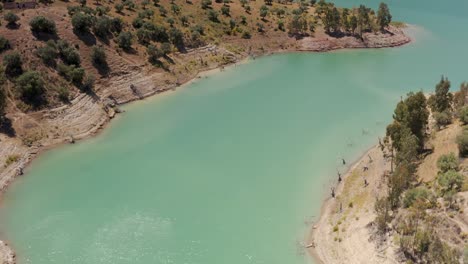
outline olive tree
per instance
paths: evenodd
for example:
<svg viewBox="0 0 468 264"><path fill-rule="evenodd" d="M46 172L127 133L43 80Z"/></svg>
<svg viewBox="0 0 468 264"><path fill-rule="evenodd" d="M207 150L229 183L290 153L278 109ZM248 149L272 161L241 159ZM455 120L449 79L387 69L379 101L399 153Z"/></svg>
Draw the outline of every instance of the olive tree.
<svg viewBox="0 0 468 264"><path fill-rule="evenodd" d="M16 82L16 86L20 93L22 98L28 103L38 105L42 102L42 97L45 91L44 86L44 82L39 72L35 71L28 71L19 76Z"/></svg>
<svg viewBox="0 0 468 264"><path fill-rule="evenodd" d="M31 28L31 30L35 33L44 33L55 34L56 32L56 26L54 21L43 16L36 16L31 20L29 24Z"/></svg>
<svg viewBox="0 0 468 264"><path fill-rule="evenodd" d="M4 15L5 22L6 21L7 21L9 26L14 25L16 25L16 22L20 20L20 18L15 14L11 12L9 12Z"/></svg>

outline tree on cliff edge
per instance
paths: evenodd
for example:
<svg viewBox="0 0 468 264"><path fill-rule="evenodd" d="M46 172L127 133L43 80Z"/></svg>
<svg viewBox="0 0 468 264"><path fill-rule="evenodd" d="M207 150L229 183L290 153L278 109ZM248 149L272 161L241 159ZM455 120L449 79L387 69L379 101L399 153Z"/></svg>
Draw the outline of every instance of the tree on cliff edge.
<svg viewBox="0 0 468 264"><path fill-rule="evenodd" d="M387 127L387 134L392 140L393 147L398 151L402 150L404 146L404 137L407 136L409 128L409 134L416 136L417 140L418 151L421 151L424 144L426 127L428 123L429 112L427 109L426 99L424 93L420 91L417 93L409 93L406 99L398 103L393 116L394 122Z"/></svg>
<svg viewBox="0 0 468 264"><path fill-rule="evenodd" d="M388 7L387 4L383 3L380 3L377 15L377 21L382 31L389 25L392 20L392 16Z"/></svg>
<svg viewBox="0 0 468 264"><path fill-rule="evenodd" d="M359 30L359 34L362 39L362 36L363 32L369 30L371 26L370 23L370 17L369 15L370 9L363 5L360 5L358 9L358 14L357 19Z"/></svg>
<svg viewBox="0 0 468 264"><path fill-rule="evenodd" d="M430 100L430 104L432 111L437 112L451 111L452 98L452 94L449 92L451 84L447 77L442 76L440 82L436 85L435 90L435 95L431 96Z"/></svg>

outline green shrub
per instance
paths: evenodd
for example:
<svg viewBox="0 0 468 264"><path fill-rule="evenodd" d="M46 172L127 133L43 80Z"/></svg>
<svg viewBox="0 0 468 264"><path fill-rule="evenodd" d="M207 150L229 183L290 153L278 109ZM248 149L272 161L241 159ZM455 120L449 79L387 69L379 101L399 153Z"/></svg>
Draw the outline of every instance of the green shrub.
<svg viewBox="0 0 468 264"><path fill-rule="evenodd" d="M44 87L44 83L39 72L33 71L28 71L19 76L16 82L17 88L20 93L22 98L28 103L39 105L42 101L42 97L45 91Z"/></svg>
<svg viewBox="0 0 468 264"><path fill-rule="evenodd" d="M98 6L97 8L96 6L96 13L98 16L102 16L107 14L110 10L110 8L106 6L107 7L102 6Z"/></svg>
<svg viewBox="0 0 468 264"><path fill-rule="evenodd" d="M166 19L166 22L171 26L169 27L173 27L175 23L175 20L171 17L170 17Z"/></svg>
<svg viewBox="0 0 468 264"><path fill-rule="evenodd" d="M58 94L58 98L62 101L64 102L68 102L69 100L70 95L69 90L67 87L63 87L63 86L57 89Z"/></svg>
<svg viewBox="0 0 468 264"><path fill-rule="evenodd" d="M461 108L459 112L459 117L461 122L466 125L467 123L468 125L468 106L465 106Z"/></svg>
<svg viewBox="0 0 468 264"><path fill-rule="evenodd" d="M2 36L0 36L0 53L10 48L11 46L9 40Z"/></svg>
<svg viewBox="0 0 468 264"><path fill-rule="evenodd" d="M161 51L162 51L164 55L166 55L172 52L172 48L170 43L166 42L163 42L161 45Z"/></svg>
<svg viewBox="0 0 468 264"><path fill-rule="evenodd" d="M218 15L218 13L217 12L213 10L209 10L208 13L208 19L213 22L219 22Z"/></svg>
<svg viewBox="0 0 468 264"><path fill-rule="evenodd" d="M196 25L192 27L191 30L193 32L197 32L201 35L204 35L204 30L203 26L199 25Z"/></svg>
<svg viewBox="0 0 468 264"><path fill-rule="evenodd" d="M179 29L175 28L171 28L169 31L169 38L172 44L177 47L181 49L184 45L184 36L182 32Z"/></svg>
<svg viewBox="0 0 468 264"><path fill-rule="evenodd" d="M266 5L262 5L260 9L260 17L261 15L262 19L266 19L265 18L268 14L269 10L267 6Z"/></svg>
<svg viewBox="0 0 468 264"><path fill-rule="evenodd" d="M414 250L417 254L421 255L429 251L429 248L431 243L432 237L430 231L418 229L415 235L414 236L414 247L413 245Z"/></svg>
<svg viewBox="0 0 468 264"><path fill-rule="evenodd" d="M185 27L189 25L189 19L188 17L184 15L185 16L181 16L180 18L181 24Z"/></svg>
<svg viewBox="0 0 468 264"><path fill-rule="evenodd" d="M76 13L79 12L80 12L81 7L77 6L68 6L67 9L69 15L72 16Z"/></svg>
<svg viewBox="0 0 468 264"><path fill-rule="evenodd" d="M460 191L463 185L464 180L464 176L457 172L453 170L450 170L446 172L439 175L438 175L437 179L438 183L441 188L443 194L447 193L451 191Z"/></svg>
<svg viewBox="0 0 468 264"><path fill-rule="evenodd" d="M79 12L79 13L74 14L71 21L73 28L74 31L78 33L84 33L89 32L90 27L94 24L94 17L90 15Z"/></svg>
<svg viewBox="0 0 468 264"><path fill-rule="evenodd" d="M93 28L94 33L95 33L98 37L105 38L110 34L111 29L111 25L112 25L111 21L108 17L104 16L98 18Z"/></svg>
<svg viewBox="0 0 468 264"><path fill-rule="evenodd" d="M242 15L241 18L241 24L243 25L247 25L247 18L246 17Z"/></svg>
<svg viewBox="0 0 468 264"><path fill-rule="evenodd" d="M81 87L81 90L85 92L89 92L93 90L95 81L95 79L94 75L88 74L84 79L83 83Z"/></svg>
<svg viewBox="0 0 468 264"><path fill-rule="evenodd" d="M242 38L246 39L250 39L251 37L251 35L249 31L244 31L242 34Z"/></svg>
<svg viewBox="0 0 468 264"><path fill-rule="evenodd" d="M101 47L94 46L92 49L91 54L91 59L94 65L103 66L107 64L106 59L106 54L103 48Z"/></svg>
<svg viewBox="0 0 468 264"><path fill-rule="evenodd" d="M57 66L57 70L59 73L61 75L67 80L78 86L81 85L82 82L85 74L85 70L83 68L72 65L58 64Z"/></svg>
<svg viewBox="0 0 468 264"><path fill-rule="evenodd" d="M122 3L127 7L128 10L132 10L135 9L136 5L135 4L132 0L126 0Z"/></svg>
<svg viewBox="0 0 468 264"><path fill-rule="evenodd" d="M149 30L142 28L141 28L137 30L136 35L139 43L146 46L147 45L149 44L152 39L152 34Z"/></svg>
<svg viewBox="0 0 468 264"><path fill-rule="evenodd" d="M192 31L191 34L191 45L195 47L200 46L201 46L203 42L202 39L201 34L197 31Z"/></svg>
<svg viewBox="0 0 468 264"><path fill-rule="evenodd" d="M13 154L14 155L9 155L7 158L5 162L5 166L3 167L7 167L12 164L18 161L20 157L19 155Z"/></svg>
<svg viewBox="0 0 468 264"><path fill-rule="evenodd" d="M430 195L430 191L426 188L421 186L422 187L417 187L406 191L403 201L403 205L407 208L412 206L415 201L418 200L426 201L429 199Z"/></svg>
<svg viewBox="0 0 468 264"><path fill-rule="evenodd" d="M458 167L459 163L458 159L453 152L452 153L440 156L437 161L437 166L442 174L450 170L458 170Z"/></svg>
<svg viewBox="0 0 468 264"><path fill-rule="evenodd" d="M65 79L69 80L69 76L70 68L69 66L65 64L59 63L56 68L57 68L57 72L62 76L66 78Z"/></svg>
<svg viewBox="0 0 468 264"><path fill-rule="evenodd" d="M151 37L153 41L160 42L166 42L169 40L169 36L165 27L161 25L156 25L149 23L145 23L143 26L143 28L151 32Z"/></svg>
<svg viewBox="0 0 468 264"><path fill-rule="evenodd" d="M84 69L80 67L75 67L74 65L70 65L71 69L69 72L69 79L73 84L77 85L77 86L81 84L85 75L85 71Z"/></svg>
<svg viewBox="0 0 468 264"><path fill-rule="evenodd" d="M264 32L264 28L265 28L263 23L257 23L257 31L260 32Z"/></svg>
<svg viewBox="0 0 468 264"><path fill-rule="evenodd" d="M163 56L164 56L164 54L161 49L160 49L153 45L149 45L147 48L147 50L148 58L149 62L153 64L158 63L159 59Z"/></svg>
<svg viewBox="0 0 468 264"><path fill-rule="evenodd" d="M285 31L285 25L283 20L279 20L277 23L278 29L282 31Z"/></svg>
<svg viewBox="0 0 468 264"><path fill-rule="evenodd" d="M47 65L55 65L55 62L58 56L58 52L56 44L53 40L48 40L50 41L47 41L46 45L42 47L39 47L36 52L37 56L42 59L43 63Z"/></svg>
<svg viewBox="0 0 468 264"><path fill-rule="evenodd" d="M452 123L452 116L450 112L449 111L445 111L443 112L435 112L434 114L434 118L436 122L436 124L439 128L439 129L448 125Z"/></svg>
<svg viewBox="0 0 468 264"><path fill-rule="evenodd" d="M138 17L142 19L148 18L149 19L153 17L154 15L154 11L150 9L145 9L147 10L144 10L138 13Z"/></svg>
<svg viewBox="0 0 468 264"><path fill-rule="evenodd" d="M433 263L456 264L460 263L459 257L460 259L460 254L457 249L452 248L446 243L441 241L439 237L435 235L435 238L432 238L431 244L429 247L427 259L427 263ZM468 259L465 258L464 261L465 264Z"/></svg>
<svg viewBox="0 0 468 264"><path fill-rule="evenodd" d="M133 39L133 35L129 32L122 32L118 35L117 40L117 42L120 48L127 50L131 49Z"/></svg>
<svg viewBox="0 0 468 264"><path fill-rule="evenodd" d="M176 4L172 4L171 7L172 12L177 15L181 13L180 12L181 8L177 5Z"/></svg>
<svg viewBox="0 0 468 264"><path fill-rule="evenodd" d="M122 19L120 18L112 18L110 22L111 22L110 29L113 33L114 32L120 33L122 31L123 27L124 24Z"/></svg>
<svg viewBox="0 0 468 264"><path fill-rule="evenodd" d="M202 10L203 9L207 9L211 8L212 2L212 0L202 0L201 3Z"/></svg>
<svg viewBox="0 0 468 264"><path fill-rule="evenodd" d="M457 142L459 150L460 156L464 157L468 156L468 130L464 129L462 133L457 138Z"/></svg>
<svg viewBox="0 0 468 264"><path fill-rule="evenodd" d="M3 63L5 67L5 71L8 75L12 76L16 76L22 73L23 72L22 67L22 61L21 57L19 53L15 51L15 52L10 53L5 55L3 59Z"/></svg>
<svg viewBox="0 0 468 264"><path fill-rule="evenodd" d="M136 29L138 29L142 27L144 23L144 20L142 18L138 17L136 17L132 22L132 26Z"/></svg>
<svg viewBox="0 0 468 264"><path fill-rule="evenodd" d="M31 30L35 33L43 33L56 34L56 26L54 21L46 18L43 16L37 16L32 19L29 24L31 28Z"/></svg>
<svg viewBox="0 0 468 264"><path fill-rule="evenodd" d="M17 21L21 20L20 19L17 15L11 12L9 12L4 15L5 22L6 20L8 23L8 25L15 25Z"/></svg>
<svg viewBox="0 0 468 264"><path fill-rule="evenodd" d="M389 213L391 206L391 205L387 198L383 198L377 199L374 206L374 209L376 213L376 217L374 221L376 223L377 229L379 233L386 233L388 229L388 225L391 221L391 217Z"/></svg>
<svg viewBox="0 0 468 264"><path fill-rule="evenodd" d="M158 7L161 16L165 17L167 14L167 10L163 7L165 6L159 6L159 9Z"/></svg>
<svg viewBox="0 0 468 264"><path fill-rule="evenodd" d="M124 9L124 5L121 3L116 3L118 4L114 4L116 5L114 6L117 13L122 13L123 9Z"/></svg>
<svg viewBox="0 0 468 264"><path fill-rule="evenodd" d="M225 16L230 16L230 10L229 6L224 6L224 4L221 8L221 13Z"/></svg>
<svg viewBox="0 0 468 264"><path fill-rule="evenodd" d="M57 45L62 61L68 65L74 65L79 66L81 62L80 56L77 50L73 47L67 42L63 40L58 40Z"/></svg>

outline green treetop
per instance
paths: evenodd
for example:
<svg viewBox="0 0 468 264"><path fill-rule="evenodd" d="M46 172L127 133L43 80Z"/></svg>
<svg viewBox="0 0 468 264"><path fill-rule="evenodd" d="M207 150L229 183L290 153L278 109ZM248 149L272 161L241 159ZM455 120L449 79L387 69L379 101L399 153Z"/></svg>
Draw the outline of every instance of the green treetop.
<svg viewBox="0 0 468 264"><path fill-rule="evenodd" d="M392 20L392 16L388 7L387 4L383 3L380 3L377 15L377 21L379 25L381 30L383 30L389 25Z"/></svg>

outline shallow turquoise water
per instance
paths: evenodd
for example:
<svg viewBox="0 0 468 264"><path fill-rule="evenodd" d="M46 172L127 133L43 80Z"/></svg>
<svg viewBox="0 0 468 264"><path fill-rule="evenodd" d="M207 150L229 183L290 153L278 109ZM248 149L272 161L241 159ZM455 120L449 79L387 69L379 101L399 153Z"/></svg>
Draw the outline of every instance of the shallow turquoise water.
<svg viewBox="0 0 468 264"><path fill-rule="evenodd" d="M378 50L342 51L324 54L289 54L266 57L196 82L178 91L126 106L127 112L119 117L101 136L48 152L33 163L26 176L18 180L6 194L2 205L0 231L16 248L21 263L45 264L62 263L122 264L173 263L177 264L306 263L313 261L299 249L309 228L309 221L316 219L322 201L335 177L337 169L344 171L339 158L354 159L382 135L396 101L408 91L422 89L430 91L443 73L447 75L456 86L467 78L468 44L467 18L468 1L443 1L390 1L395 18L418 26L411 30L417 41L403 48ZM340 4L351 6L359 1L339 0ZM376 7L379 1L363 1Z"/></svg>

